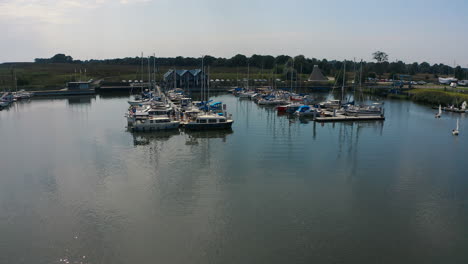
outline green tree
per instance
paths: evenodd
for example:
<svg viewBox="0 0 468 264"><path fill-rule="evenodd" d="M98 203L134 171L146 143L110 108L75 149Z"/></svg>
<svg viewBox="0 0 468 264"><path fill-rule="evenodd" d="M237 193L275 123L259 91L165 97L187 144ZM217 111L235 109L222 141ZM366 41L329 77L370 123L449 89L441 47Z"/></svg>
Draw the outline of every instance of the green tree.
<svg viewBox="0 0 468 264"><path fill-rule="evenodd" d="M73 58L71 56L67 56L64 54L57 54L50 58L50 62L55 63L69 63L73 62Z"/></svg>
<svg viewBox="0 0 468 264"><path fill-rule="evenodd" d="M237 67L240 66L246 66L247 64L247 58L246 56L241 54L238 54L234 56L230 59L231 66Z"/></svg>
<svg viewBox="0 0 468 264"><path fill-rule="evenodd" d="M288 61L291 57L286 55L281 55L277 56L275 60L276 60L276 64L281 65L287 63Z"/></svg>
<svg viewBox="0 0 468 264"><path fill-rule="evenodd" d="M460 79L458 80L464 79L465 75L464 71L463 70L460 66L457 66L455 69L455 78Z"/></svg>
<svg viewBox="0 0 468 264"><path fill-rule="evenodd" d="M388 54L384 53L386 52L378 51L377 51L372 54L374 59L379 63L385 62L388 61Z"/></svg>

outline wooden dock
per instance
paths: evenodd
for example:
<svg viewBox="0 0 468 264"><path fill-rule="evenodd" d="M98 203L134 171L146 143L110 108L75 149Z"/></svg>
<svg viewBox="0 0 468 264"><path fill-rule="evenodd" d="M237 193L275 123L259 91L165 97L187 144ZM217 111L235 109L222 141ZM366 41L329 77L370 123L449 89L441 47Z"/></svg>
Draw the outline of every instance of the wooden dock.
<svg viewBox="0 0 468 264"><path fill-rule="evenodd" d="M346 122L365 121L370 121L385 120L385 117L380 115L376 116L349 116L338 114L335 116L323 116L315 117L314 121L319 122Z"/></svg>
<svg viewBox="0 0 468 264"><path fill-rule="evenodd" d="M91 95L95 94L95 89L61 89L59 90L50 90L36 91L32 91L34 97L49 96L67 96L86 95Z"/></svg>

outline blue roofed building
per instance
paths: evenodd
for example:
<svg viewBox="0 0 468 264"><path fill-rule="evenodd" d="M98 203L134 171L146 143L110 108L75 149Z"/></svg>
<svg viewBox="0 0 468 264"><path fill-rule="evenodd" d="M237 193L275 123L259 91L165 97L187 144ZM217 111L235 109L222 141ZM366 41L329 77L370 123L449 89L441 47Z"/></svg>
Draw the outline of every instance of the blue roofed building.
<svg viewBox="0 0 468 264"><path fill-rule="evenodd" d="M194 89L199 90L202 86L202 82L204 81L206 86L208 82L208 76L203 73L201 69L196 69L188 70L183 69L179 70L170 70L164 74L163 78L164 82L164 86L166 89L177 88L181 88L189 90Z"/></svg>

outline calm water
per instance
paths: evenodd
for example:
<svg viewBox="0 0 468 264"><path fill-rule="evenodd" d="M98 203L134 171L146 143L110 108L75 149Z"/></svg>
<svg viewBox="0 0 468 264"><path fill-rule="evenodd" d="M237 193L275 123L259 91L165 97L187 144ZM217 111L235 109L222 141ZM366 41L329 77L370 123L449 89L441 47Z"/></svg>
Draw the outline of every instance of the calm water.
<svg viewBox="0 0 468 264"><path fill-rule="evenodd" d="M130 134L125 128L124 112L128 106L125 97L107 97L42 100L20 103L0 113L0 263L63 263L65 259L71 263L392 263L468 263L468 118L461 116L460 137L451 136L451 129L455 128L457 114L445 114L439 121L434 118L435 110L406 101L385 101L387 121L382 122L321 124L279 116L270 108L259 107L250 101L242 101L229 95L221 95L216 98L226 103L235 120L232 132Z"/></svg>

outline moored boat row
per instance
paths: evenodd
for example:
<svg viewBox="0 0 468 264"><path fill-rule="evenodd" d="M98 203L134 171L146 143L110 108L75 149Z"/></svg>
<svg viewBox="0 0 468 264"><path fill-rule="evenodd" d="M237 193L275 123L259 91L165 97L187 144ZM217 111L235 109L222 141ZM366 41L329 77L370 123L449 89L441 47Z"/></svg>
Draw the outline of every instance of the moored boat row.
<svg viewBox="0 0 468 264"><path fill-rule="evenodd" d="M147 93L140 98L128 101L130 106L125 116L127 119L128 128L134 131L148 131L171 130L177 129L181 127L188 130L202 130L225 129L231 129L233 123L232 116L226 112L226 106L220 102L213 102L205 100L198 102L193 102L191 98L185 95L182 89L175 89L163 94L157 86L157 95L151 93Z"/></svg>

